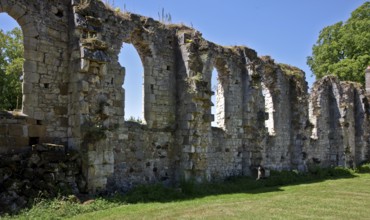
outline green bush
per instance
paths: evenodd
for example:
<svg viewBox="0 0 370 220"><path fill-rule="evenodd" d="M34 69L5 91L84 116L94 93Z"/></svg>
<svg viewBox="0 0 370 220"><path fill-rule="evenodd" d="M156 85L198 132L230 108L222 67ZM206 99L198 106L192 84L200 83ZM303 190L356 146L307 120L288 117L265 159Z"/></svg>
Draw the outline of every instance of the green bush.
<svg viewBox="0 0 370 220"><path fill-rule="evenodd" d="M361 173L370 173L370 163L366 163L362 165L358 167L357 166L356 172Z"/></svg>

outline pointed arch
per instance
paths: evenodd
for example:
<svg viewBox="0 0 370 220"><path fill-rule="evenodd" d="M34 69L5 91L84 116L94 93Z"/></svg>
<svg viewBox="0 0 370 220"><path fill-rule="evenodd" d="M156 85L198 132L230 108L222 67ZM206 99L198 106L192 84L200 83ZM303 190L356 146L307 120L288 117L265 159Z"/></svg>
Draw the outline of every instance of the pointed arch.
<svg viewBox="0 0 370 220"><path fill-rule="evenodd" d="M212 71L211 80L211 89L212 93L211 100L212 104L213 104L211 108L211 114L214 115L214 119L211 124L214 128L215 127L223 128L225 124L225 101L224 88L220 80L220 74L216 67L214 67Z"/></svg>
<svg viewBox="0 0 370 220"><path fill-rule="evenodd" d="M268 89L266 85L263 82L261 83L262 87L262 93L264 97L265 101L265 115L266 113L265 122L265 127L267 128L268 132L268 134L272 136L275 135L274 113L275 112L274 107L272 96L269 89Z"/></svg>

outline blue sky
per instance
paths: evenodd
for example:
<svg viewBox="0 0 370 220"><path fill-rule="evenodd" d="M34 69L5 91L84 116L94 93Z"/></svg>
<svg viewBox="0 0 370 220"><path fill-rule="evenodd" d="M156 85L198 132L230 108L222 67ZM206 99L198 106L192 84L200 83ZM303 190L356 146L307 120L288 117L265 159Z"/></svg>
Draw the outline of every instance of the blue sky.
<svg viewBox="0 0 370 220"><path fill-rule="evenodd" d="M184 1L170 0L110 0L111 4L122 9L125 7L128 11L158 19L158 13L164 8L165 12L171 14L173 23L183 23L193 27L203 33L203 37L215 43L227 46L232 45L244 45L257 51L258 55L270 55L276 62L289 64L300 68L306 72L307 80L310 86L315 79L306 63L306 57L310 55L312 46L316 41L319 33L322 28L340 21L345 21L350 17L350 13L365 2L365 0L241 0L218 1L204 0L188 0ZM136 52L132 47L124 46L120 58L121 65L125 66L127 76L125 81L126 95L126 118L131 115L135 117L141 117L142 101L141 97L142 69L140 61ZM16 22L1 12L0 17L0 28L8 30L15 26Z"/></svg>

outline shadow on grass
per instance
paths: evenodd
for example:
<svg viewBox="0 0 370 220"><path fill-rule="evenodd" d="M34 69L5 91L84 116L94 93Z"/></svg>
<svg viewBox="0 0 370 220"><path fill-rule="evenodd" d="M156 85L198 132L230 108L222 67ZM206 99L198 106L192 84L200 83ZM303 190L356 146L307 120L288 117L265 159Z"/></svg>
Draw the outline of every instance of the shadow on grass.
<svg viewBox="0 0 370 220"><path fill-rule="evenodd" d="M162 203L191 200L204 197L238 193L255 194L283 191L282 186L305 184L319 182L331 179L351 178L356 177L354 171L348 169L338 168L330 168L326 169L316 168L307 173L301 173L288 171L278 172L272 172L269 178L256 181L256 179L251 177L232 177L220 183L207 183L197 184L193 182L183 182L177 188L166 187L160 184L152 185L139 186L124 194L116 194L113 196L103 196L92 198L88 196L84 198L78 198L74 195L66 196L54 199L42 199L34 204L30 207L13 216L8 215L0 216L1 219L17 218L29 219L31 215L33 219L57 219L71 217L82 214L116 207L122 205L140 203L146 203L157 202Z"/></svg>
<svg viewBox="0 0 370 220"><path fill-rule="evenodd" d="M29 219L31 215L35 219L57 219L73 217L82 214L116 207L122 205L140 203L146 203L157 202L162 203L191 200L204 197L239 193L254 194L283 191L282 186L305 184L319 182L331 179L351 178L356 177L354 171L341 168L334 168L324 169L318 168L306 173L291 172L289 171L277 172L271 172L270 178L258 180L250 177L231 177L221 183L209 183L197 184L193 182L183 182L177 188L166 187L160 184L152 185L139 186L124 194L116 194L112 196L103 196L92 198L88 196L82 197L77 197L73 195L52 199L41 199L30 207L21 211L20 213L6 214L0 217L6 219Z"/></svg>
<svg viewBox="0 0 370 220"><path fill-rule="evenodd" d="M266 179L257 180L251 177L232 177L221 183L207 183L197 184L193 182L182 182L179 187L175 188L166 187L160 184L154 185L147 185L139 186L124 195L116 194L115 196L106 198L112 202L127 204L157 202L164 203L169 202L189 200L210 196L226 194L245 193L250 194L265 193L269 192L282 191L281 186L295 185L320 182L331 179L352 178L357 177L352 170L341 168L318 168L306 173L300 173L292 171L272 172L270 177Z"/></svg>

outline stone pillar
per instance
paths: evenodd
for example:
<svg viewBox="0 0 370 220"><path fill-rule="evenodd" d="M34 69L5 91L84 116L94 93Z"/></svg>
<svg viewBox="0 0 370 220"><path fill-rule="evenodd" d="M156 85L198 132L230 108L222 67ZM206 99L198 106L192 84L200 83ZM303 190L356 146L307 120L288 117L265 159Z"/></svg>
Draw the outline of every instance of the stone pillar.
<svg viewBox="0 0 370 220"><path fill-rule="evenodd" d="M71 117L71 137L74 140L70 143L77 146L81 152L82 156L82 170L87 183L86 190L90 193L94 193L106 190L107 178L114 172L114 160L113 147L109 142L114 126L111 122L112 114L112 106L107 83L108 66L111 61L111 59L107 52L109 47L108 43L104 41L101 35L103 24L100 18L94 17L92 12L88 11L81 11L82 5L74 2L73 8L74 12L75 36L78 43L74 49L76 67L76 72L71 80L72 82L71 94L72 92ZM103 3L96 1L94 7L99 8L105 7Z"/></svg>
<svg viewBox="0 0 370 220"><path fill-rule="evenodd" d="M204 112L210 111L210 92L208 87L210 80L205 77L207 72L211 72L208 66L204 67L205 60L209 58L208 53L208 48L205 48L202 55L197 49L198 45L194 40L194 36L190 34L184 34L179 36L181 58L180 59L184 68L180 69L178 74L183 78L180 82L179 87L180 94L179 113L179 128L177 132L178 138L182 149L181 160L181 167L182 177L186 180L194 180L199 183L210 178L207 172L207 149L211 142L210 133L210 128L211 118L210 114L204 114Z"/></svg>
<svg viewBox="0 0 370 220"><path fill-rule="evenodd" d="M365 77L366 89L366 93L369 94L370 94L370 67L369 65L365 71Z"/></svg>

